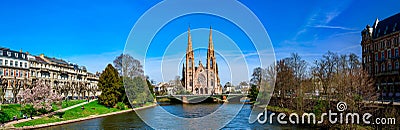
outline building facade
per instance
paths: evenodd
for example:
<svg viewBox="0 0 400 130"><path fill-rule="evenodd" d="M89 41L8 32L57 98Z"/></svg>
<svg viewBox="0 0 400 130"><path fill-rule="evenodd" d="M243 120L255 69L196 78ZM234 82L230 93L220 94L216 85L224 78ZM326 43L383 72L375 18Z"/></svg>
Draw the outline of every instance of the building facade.
<svg viewBox="0 0 400 130"><path fill-rule="evenodd" d="M400 47L399 43L400 39L400 12L383 20L376 19L372 27L367 25L365 29L361 32L362 38L361 44L362 48L362 60L363 68L374 78L378 92L382 94L381 97L392 98L400 98L400 72L399 66L400 60L399 51Z"/></svg>
<svg viewBox="0 0 400 130"><path fill-rule="evenodd" d="M0 76L2 76L3 83L1 85L5 87L5 93L4 97L6 101L14 101L18 93L22 92L24 88L33 84L37 81L41 80L48 84L53 88L53 92L57 92L57 93L66 97L73 98L81 97L96 96L100 94L97 88L98 74L92 74L88 72L84 66L79 66L76 64L69 63L61 59L53 58L48 57L43 54L38 55L40 56L31 55L27 52L18 51L14 51L7 48L0 48ZM17 93L15 88L17 85L21 85L21 89Z"/></svg>
<svg viewBox="0 0 400 130"><path fill-rule="evenodd" d="M188 46L186 52L186 61L184 65L183 63L182 76L182 80L184 88L189 92L196 95L205 95L218 94L222 94L222 88L220 84L220 81L218 73L218 66L216 62L216 58L214 53L214 49L212 37L212 29L210 28L209 40L206 65L204 67L200 59L198 65L199 66L195 66L194 52L192 47L192 43L190 31L190 27L188 30Z"/></svg>
<svg viewBox="0 0 400 130"><path fill-rule="evenodd" d="M3 91L3 88L0 96L1 96L9 99L13 97L13 95L12 86L16 86L20 87L19 85L20 81L25 80L29 78L29 70L28 53L24 53L21 51L17 51L11 50L7 48L0 48L0 76L4 79L1 84L4 86L9 86L4 89Z"/></svg>

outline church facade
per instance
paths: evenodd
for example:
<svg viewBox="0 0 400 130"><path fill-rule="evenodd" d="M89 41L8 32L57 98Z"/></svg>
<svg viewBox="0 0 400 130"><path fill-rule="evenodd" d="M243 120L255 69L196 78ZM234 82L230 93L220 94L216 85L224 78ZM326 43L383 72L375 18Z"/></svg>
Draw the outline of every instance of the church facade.
<svg viewBox="0 0 400 130"><path fill-rule="evenodd" d="M188 46L186 52L186 60L184 64L183 63L182 76L182 82L185 89L193 94L198 95L203 95L222 94L222 88L220 84L220 81L218 73L218 66L216 62L216 58L214 53L214 49L212 37L212 29L210 28L208 49L207 54L207 59L205 67L200 60L197 66L195 66L194 52L192 46L191 36L190 31L190 27L188 30Z"/></svg>

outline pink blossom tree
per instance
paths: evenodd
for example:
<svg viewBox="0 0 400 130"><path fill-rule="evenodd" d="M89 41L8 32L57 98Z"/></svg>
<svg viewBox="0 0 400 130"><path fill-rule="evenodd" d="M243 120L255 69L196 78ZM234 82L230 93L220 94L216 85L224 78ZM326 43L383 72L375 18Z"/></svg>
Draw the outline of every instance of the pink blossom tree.
<svg viewBox="0 0 400 130"><path fill-rule="evenodd" d="M50 111L52 108L52 103L58 102L62 100L61 94L59 94L55 93L50 85L51 84L46 83L41 80L38 80L31 88L27 88L21 93L20 93L24 103L33 105L33 106L36 110L40 109L44 109L48 111Z"/></svg>

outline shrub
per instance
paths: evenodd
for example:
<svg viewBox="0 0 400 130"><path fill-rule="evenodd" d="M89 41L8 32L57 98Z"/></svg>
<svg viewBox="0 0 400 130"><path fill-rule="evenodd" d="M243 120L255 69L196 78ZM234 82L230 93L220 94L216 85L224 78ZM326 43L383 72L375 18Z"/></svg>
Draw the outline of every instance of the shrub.
<svg viewBox="0 0 400 130"><path fill-rule="evenodd" d="M125 104L122 102L118 102L117 105L117 109L123 110L127 109L125 107Z"/></svg>
<svg viewBox="0 0 400 130"><path fill-rule="evenodd" d="M11 119L10 116L6 113L2 111L0 111L0 123L3 123L9 121Z"/></svg>

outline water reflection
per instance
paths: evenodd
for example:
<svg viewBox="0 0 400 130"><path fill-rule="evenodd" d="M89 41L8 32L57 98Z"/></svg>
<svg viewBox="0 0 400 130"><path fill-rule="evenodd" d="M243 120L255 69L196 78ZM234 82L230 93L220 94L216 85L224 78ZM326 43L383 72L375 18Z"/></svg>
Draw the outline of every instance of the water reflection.
<svg viewBox="0 0 400 130"><path fill-rule="evenodd" d="M63 125L44 128L42 129L153 129L141 120L135 112L126 113L110 116L95 119ZM197 124L192 124L195 122L189 122L188 124L184 124L175 120L166 119L163 117L157 115L157 110L162 108L158 105L157 107L146 109L140 112L146 113L147 117L151 122L161 122L163 129L178 128L175 126L182 126L178 129L205 129L216 124L223 123L219 120L209 120L204 123L209 125ZM293 126L286 127L276 124L260 124L256 123L250 124L248 122L249 115L251 111L251 105L244 105L240 111L233 120L226 125L221 129L297 129ZM199 104L198 106L190 105L175 104L175 105L161 106L169 111L179 116L191 118L204 116L206 112L207 113L211 112L221 106L221 104ZM234 107L238 104L228 104L229 107ZM178 111L184 110L184 112L180 112Z"/></svg>

